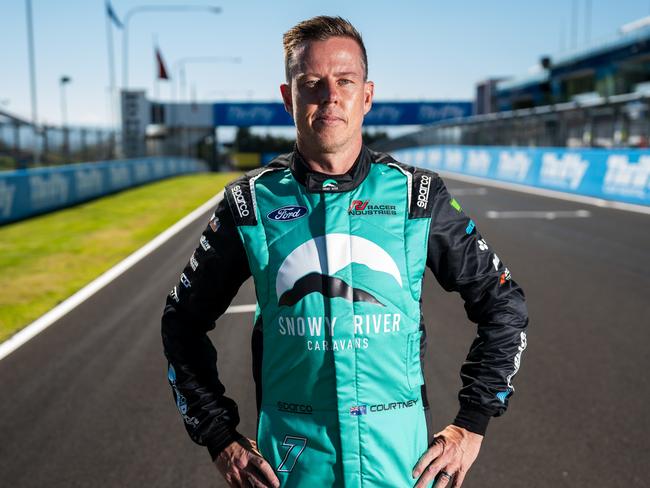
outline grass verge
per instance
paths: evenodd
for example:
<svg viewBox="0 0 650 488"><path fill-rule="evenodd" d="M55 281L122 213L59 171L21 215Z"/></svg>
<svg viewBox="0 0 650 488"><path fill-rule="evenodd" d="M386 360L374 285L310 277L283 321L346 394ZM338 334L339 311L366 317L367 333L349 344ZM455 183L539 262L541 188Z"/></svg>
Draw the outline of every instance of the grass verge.
<svg viewBox="0 0 650 488"><path fill-rule="evenodd" d="M0 343L71 295L220 191L226 183L235 178L235 174L208 174L204 173L173 178L125 191L67 209L5 226L0 228L0 289L5 290L0 296Z"/></svg>

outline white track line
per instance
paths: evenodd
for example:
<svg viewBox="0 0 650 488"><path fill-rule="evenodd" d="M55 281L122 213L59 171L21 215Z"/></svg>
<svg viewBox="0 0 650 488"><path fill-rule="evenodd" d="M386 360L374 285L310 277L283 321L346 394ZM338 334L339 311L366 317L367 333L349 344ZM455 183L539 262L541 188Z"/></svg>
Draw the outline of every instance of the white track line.
<svg viewBox="0 0 650 488"><path fill-rule="evenodd" d="M645 214L650 214L650 206L619 202L581 195L576 195L553 190L543 189L515 183L508 183L450 172L435 170L441 175L447 178L459 180L481 185L485 185L503 189L570 201L578 202L605 208L611 208Z"/></svg>
<svg viewBox="0 0 650 488"><path fill-rule="evenodd" d="M225 313L227 314L238 313L242 313L255 312L256 310L256 304L248 304L246 305L235 305L228 307L228 308Z"/></svg>
<svg viewBox="0 0 650 488"><path fill-rule="evenodd" d="M591 216L591 212L587 210L567 211L497 211L491 210L486 212L486 217L491 219L514 218L538 218L551 220L558 218L587 218Z"/></svg>
<svg viewBox="0 0 650 488"><path fill-rule="evenodd" d="M478 188L458 188L454 189L452 188L448 188L449 193L454 196L477 195L487 195L487 189L483 187Z"/></svg>
<svg viewBox="0 0 650 488"><path fill-rule="evenodd" d="M161 246L179 232L197 220L201 215L215 207L223 196L223 190L218 194L190 213L110 269L42 316L12 336L0 345L0 361L4 358L51 325L136 264L141 260Z"/></svg>

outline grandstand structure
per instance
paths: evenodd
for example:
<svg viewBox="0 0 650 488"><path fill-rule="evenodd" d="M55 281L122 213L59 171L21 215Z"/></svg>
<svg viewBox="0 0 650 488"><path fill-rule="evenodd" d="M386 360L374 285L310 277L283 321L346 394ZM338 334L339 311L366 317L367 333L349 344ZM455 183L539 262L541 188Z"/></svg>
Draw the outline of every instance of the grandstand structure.
<svg viewBox="0 0 650 488"><path fill-rule="evenodd" d="M650 144L650 16L622 27L615 38L563 55L542 57L537 68L526 76L506 79L489 79L477 84L473 116L431 124L419 132L374 144L377 149L386 150L425 145L477 145L554 147L645 148Z"/></svg>

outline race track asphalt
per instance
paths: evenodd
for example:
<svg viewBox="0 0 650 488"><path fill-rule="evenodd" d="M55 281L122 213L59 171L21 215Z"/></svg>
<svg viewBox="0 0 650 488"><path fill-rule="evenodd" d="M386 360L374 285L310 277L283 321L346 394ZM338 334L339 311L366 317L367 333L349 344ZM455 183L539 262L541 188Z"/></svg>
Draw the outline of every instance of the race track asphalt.
<svg viewBox="0 0 650 488"><path fill-rule="evenodd" d="M507 415L491 421L480 456L463 484L466 488L647 487L650 481L650 216L531 195L446 179L447 184L527 294L530 317L528 344L515 385L517 389ZM160 337L160 317L166 296L198 241L209 214L178 235L62 319L3 360L0 365L0 486L13 487L225 487L205 449L190 442L171 397ZM436 429L452 421L457 408L458 372L476 328L467 320L460 297L443 291L428 271L424 287L424 311L429 337L426 376ZM221 316L210 336L219 351L219 375L240 408L242 433L254 438L256 417L249 346L252 312ZM486 211L570 211L589 210L589 218L487 218ZM250 279L241 289L233 304L255 303Z"/></svg>

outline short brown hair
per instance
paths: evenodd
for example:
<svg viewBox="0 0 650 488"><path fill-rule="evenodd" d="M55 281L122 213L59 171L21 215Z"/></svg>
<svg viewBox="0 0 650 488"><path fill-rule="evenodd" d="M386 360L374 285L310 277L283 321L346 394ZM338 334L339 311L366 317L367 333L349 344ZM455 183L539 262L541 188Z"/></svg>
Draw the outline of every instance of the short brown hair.
<svg viewBox="0 0 650 488"><path fill-rule="evenodd" d="M307 41L323 41L333 37L347 37L356 41L361 49L362 55L362 63L364 70L364 80L367 80L368 72L368 66L366 50L361 36L351 23L341 17L317 16L299 23L290 29L284 34L283 39L285 62L285 69L287 81L291 80L291 72L295 64L295 51Z"/></svg>

